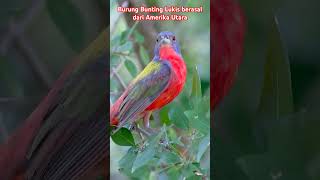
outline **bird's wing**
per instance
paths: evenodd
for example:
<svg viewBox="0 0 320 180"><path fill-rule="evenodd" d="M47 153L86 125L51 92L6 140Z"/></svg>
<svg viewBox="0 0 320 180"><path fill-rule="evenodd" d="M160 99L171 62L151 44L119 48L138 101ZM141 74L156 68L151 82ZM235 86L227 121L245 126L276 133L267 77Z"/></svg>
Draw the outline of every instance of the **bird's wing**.
<svg viewBox="0 0 320 180"><path fill-rule="evenodd" d="M29 150L28 156L29 162L26 176L31 179L69 179L76 176L81 176L84 170L89 163L96 158L102 159L106 152L107 148L106 144L107 140L106 136L107 130L105 124L106 120L102 118L107 114L103 111L96 112L102 106L107 109L103 104L106 104L107 86L107 63L106 56L102 56L97 62L82 70L72 76L61 91L59 101L54 109L48 113ZM75 174L70 173L70 169L74 169L71 171ZM100 117L96 117L98 113Z"/></svg>
<svg viewBox="0 0 320 180"><path fill-rule="evenodd" d="M44 179L49 180L54 179L65 180L78 179L85 174L92 180L97 176L91 174L97 170L96 165L100 165L101 160L108 164L109 153L105 153L109 150L109 141L107 127L103 125L107 123L106 116L108 112L107 109L108 80L109 50L109 31L108 27L97 39L66 67L48 94L18 129L8 138L4 144L0 144L0 179L14 179L14 176L19 175L25 179L33 179L31 180ZM102 169L109 169L109 166ZM49 177L44 175L49 173ZM29 152L28 157L25 156Z"/></svg>
<svg viewBox="0 0 320 180"><path fill-rule="evenodd" d="M172 72L171 65L169 62L161 60L162 61L156 61L154 60L148 64L145 68L132 82L129 86L128 92L123 101L119 107L119 112L118 117L120 121L118 127L121 127L128 122L134 120L134 118L146 109L167 87L172 76Z"/></svg>

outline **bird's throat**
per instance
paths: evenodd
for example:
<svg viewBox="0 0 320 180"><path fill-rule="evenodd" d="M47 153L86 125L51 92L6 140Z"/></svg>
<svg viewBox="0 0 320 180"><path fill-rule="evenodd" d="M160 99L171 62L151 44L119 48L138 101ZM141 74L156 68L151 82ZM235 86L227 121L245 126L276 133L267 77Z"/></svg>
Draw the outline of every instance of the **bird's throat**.
<svg viewBox="0 0 320 180"><path fill-rule="evenodd" d="M168 45L164 45L160 47L159 52L160 59L166 60L174 58L175 60L178 57L180 57L178 53L174 50L172 46Z"/></svg>

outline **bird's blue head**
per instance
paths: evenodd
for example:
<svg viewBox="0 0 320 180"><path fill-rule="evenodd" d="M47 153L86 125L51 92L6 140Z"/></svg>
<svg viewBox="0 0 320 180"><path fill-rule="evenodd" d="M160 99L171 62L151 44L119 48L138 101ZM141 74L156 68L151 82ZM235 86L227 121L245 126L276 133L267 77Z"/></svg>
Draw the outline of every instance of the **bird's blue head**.
<svg viewBox="0 0 320 180"><path fill-rule="evenodd" d="M155 56L159 56L159 52L161 47L164 46L170 46L179 54L181 54L180 48L178 42L178 41L174 33L167 31L163 31L158 34L156 40L155 48L154 50Z"/></svg>

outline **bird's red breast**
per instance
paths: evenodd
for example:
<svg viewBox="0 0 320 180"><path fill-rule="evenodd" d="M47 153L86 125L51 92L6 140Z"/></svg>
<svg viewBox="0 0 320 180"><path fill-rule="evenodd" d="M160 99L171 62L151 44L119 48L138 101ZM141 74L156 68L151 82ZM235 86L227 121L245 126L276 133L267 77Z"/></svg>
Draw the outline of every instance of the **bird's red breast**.
<svg viewBox="0 0 320 180"><path fill-rule="evenodd" d="M184 86L186 78L186 72L187 74L186 66L183 59L182 58L171 46L162 46L159 51L160 59L160 60L169 61L171 65L173 71L173 75L166 90L162 93L160 95L151 105L147 107L145 111L149 111L158 109L169 103L176 97L177 97L182 90Z"/></svg>
<svg viewBox="0 0 320 180"><path fill-rule="evenodd" d="M186 66L183 59L182 58L171 46L165 45L159 49L159 53L160 61L168 61L170 64L173 72L167 88L160 94L158 98L145 109L141 114L142 115L146 112L162 108L164 106L169 103L176 97L177 97L182 90L184 86L186 78L186 72L187 74ZM119 122L119 119L117 119L116 115L120 106L123 101L124 97L128 94L128 87L123 93L111 107L110 110L110 125L117 126Z"/></svg>

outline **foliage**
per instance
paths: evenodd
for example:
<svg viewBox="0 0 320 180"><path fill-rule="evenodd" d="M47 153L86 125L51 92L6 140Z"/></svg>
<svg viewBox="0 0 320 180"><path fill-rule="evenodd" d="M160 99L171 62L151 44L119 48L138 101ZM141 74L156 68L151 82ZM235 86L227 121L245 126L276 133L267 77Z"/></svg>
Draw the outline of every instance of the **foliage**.
<svg viewBox="0 0 320 180"><path fill-rule="evenodd" d="M227 129L231 126L233 126L231 130L237 142L228 142L219 134L214 134L215 138L214 154L215 170L214 178L218 179L257 180L312 180L319 179L319 146L314 144L319 135L315 127L319 127L319 123L317 113L310 110L303 110L297 111L294 104L290 64L278 25L276 17L269 24L264 68L263 75L263 80L259 103L255 113L252 117L244 117L233 118L234 122L229 122L228 127L225 123L222 127ZM239 130L245 129L245 133ZM241 109L242 107L236 107Z"/></svg>
<svg viewBox="0 0 320 180"><path fill-rule="evenodd" d="M205 177L209 177L209 158L210 132L210 119L209 106L210 100L208 91L202 94L201 81L198 70L195 66L192 71L188 74L190 80L186 86L193 87L186 90L179 98L184 105L182 107L179 101L174 101L160 111L159 116L159 122L153 115L153 121L151 126L158 132L149 136L142 135L138 132L122 128L111 136L114 143L121 146L131 146L123 157L118 162L120 172L125 175L133 179L149 179L153 177L160 177L163 179L201 179ZM117 35L111 37L111 68L118 69L119 64L124 66L117 72L132 78L140 71L136 60L137 56L133 50L133 42L140 46L138 53L142 59L140 66L144 66L149 60L148 54L142 44L144 40L142 35L134 27L125 30ZM120 86L113 76L111 79L111 91L118 91L114 86ZM126 84L131 78L126 79L121 75Z"/></svg>

